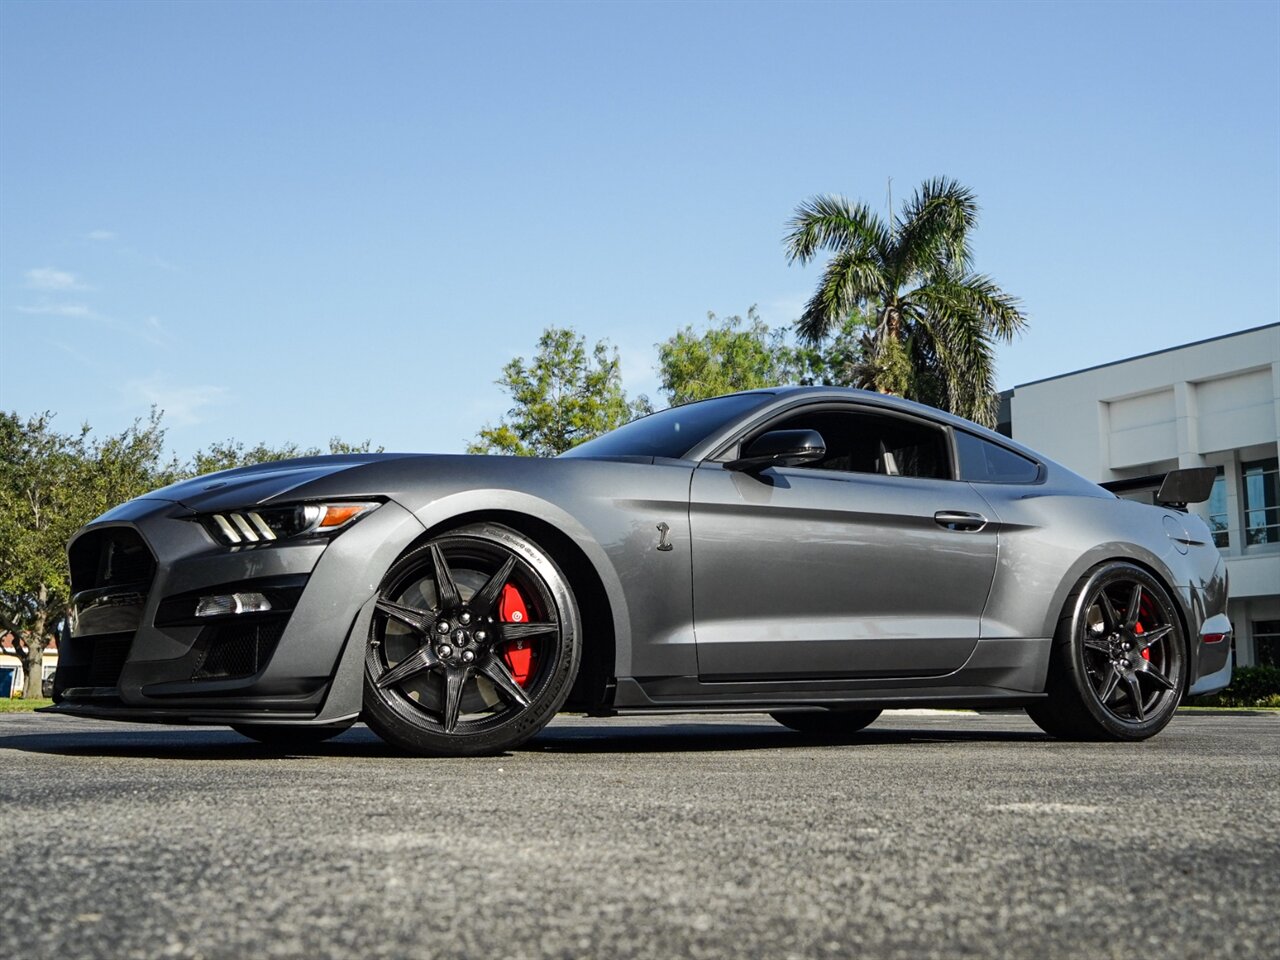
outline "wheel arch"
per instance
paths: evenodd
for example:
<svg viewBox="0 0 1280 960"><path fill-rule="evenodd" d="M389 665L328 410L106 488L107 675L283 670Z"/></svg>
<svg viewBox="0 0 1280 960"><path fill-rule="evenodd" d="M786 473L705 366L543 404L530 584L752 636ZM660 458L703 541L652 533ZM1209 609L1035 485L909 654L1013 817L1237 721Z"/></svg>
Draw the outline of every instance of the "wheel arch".
<svg viewBox="0 0 1280 960"><path fill-rule="evenodd" d="M1056 628L1061 619L1069 615L1074 620L1078 610L1066 611L1067 600L1078 584L1109 563L1126 563L1141 569L1154 579L1168 594L1182 630L1188 666L1183 679L1184 694L1191 681L1194 652L1187 601L1183 591L1178 588L1170 570L1156 558L1128 544L1115 544L1109 552L1104 548L1094 551L1077 563L1063 580L1050 606L1051 621L1047 624L1048 636L1056 638Z"/></svg>

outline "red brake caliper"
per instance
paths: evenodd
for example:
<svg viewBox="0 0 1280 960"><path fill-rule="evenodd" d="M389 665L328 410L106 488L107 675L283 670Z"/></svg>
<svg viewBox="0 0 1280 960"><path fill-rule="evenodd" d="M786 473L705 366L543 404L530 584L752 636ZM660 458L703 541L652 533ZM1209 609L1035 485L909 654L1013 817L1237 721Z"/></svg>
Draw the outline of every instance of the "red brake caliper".
<svg viewBox="0 0 1280 960"><path fill-rule="evenodd" d="M502 654L504 660L519 686L526 687L533 673L536 659L531 640L519 639L507 644ZM528 613L523 598L514 586L506 584L501 594L499 604L499 618L502 623L523 623L528 621Z"/></svg>
<svg viewBox="0 0 1280 960"><path fill-rule="evenodd" d="M1142 650L1141 654L1143 658L1149 661L1151 659L1149 647ZM1140 635L1145 631L1140 623L1135 623L1135 633Z"/></svg>

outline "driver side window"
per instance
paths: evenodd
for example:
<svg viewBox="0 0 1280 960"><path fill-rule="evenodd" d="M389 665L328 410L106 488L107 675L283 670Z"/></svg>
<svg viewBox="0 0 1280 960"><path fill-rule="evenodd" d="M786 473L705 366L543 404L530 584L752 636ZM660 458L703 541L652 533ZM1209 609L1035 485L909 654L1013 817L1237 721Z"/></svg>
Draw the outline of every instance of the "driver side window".
<svg viewBox="0 0 1280 960"><path fill-rule="evenodd" d="M951 480L952 474L946 431L914 419L869 411L845 411L828 409L798 412L769 424L767 430L811 429L819 432L825 441L827 452L825 457L797 468Z"/></svg>

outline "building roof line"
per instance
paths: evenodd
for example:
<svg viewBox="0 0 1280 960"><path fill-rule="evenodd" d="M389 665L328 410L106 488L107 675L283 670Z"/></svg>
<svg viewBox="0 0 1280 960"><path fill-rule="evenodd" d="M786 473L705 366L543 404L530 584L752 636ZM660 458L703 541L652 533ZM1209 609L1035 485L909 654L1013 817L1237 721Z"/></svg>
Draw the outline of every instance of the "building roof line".
<svg viewBox="0 0 1280 960"><path fill-rule="evenodd" d="M1015 390L1079 374L1189 348L1221 340L1253 333L1273 328L1280 328L1280 322L1276 322L1195 341L1091 366L1015 385L1012 389Z"/></svg>

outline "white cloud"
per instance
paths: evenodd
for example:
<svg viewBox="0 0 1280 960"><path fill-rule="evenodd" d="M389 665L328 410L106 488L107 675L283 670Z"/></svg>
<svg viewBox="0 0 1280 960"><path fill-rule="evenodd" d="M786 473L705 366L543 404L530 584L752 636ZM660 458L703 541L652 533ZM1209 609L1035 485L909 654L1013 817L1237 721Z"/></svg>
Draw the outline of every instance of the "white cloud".
<svg viewBox="0 0 1280 960"><path fill-rule="evenodd" d="M31 315L51 316L78 319L102 319L98 313L85 304L71 303L52 303L45 302L34 305L21 305L16 308L18 312Z"/></svg>
<svg viewBox="0 0 1280 960"><path fill-rule="evenodd" d="M93 241L104 242L112 241L117 239L117 234L112 231L101 229L95 229L85 235L86 239Z"/></svg>
<svg viewBox="0 0 1280 960"><path fill-rule="evenodd" d="M173 338L159 317L153 315L145 318L139 326L136 332L142 339L156 346L166 346L173 342Z"/></svg>
<svg viewBox="0 0 1280 960"><path fill-rule="evenodd" d="M125 383L122 388L127 397L134 401L140 400L147 405L154 405L163 411L168 422L180 425L191 425L201 422L203 409L222 400L229 393L225 387L210 385L175 384L163 374L155 374L148 378L131 380Z"/></svg>
<svg viewBox="0 0 1280 960"><path fill-rule="evenodd" d="M26 271L26 286L30 289L53 291L78 290L85 289L83 285L73 273L48 267L31 269Z"/></svg>
<svg viewBox="0 0 1280 960"><path fill-rule="evenodd" d="M148 266L171 272L183 272L180 267L171 262L153 254L147 253L130 246L123 246L118 248L122 255Z"/></svg>

